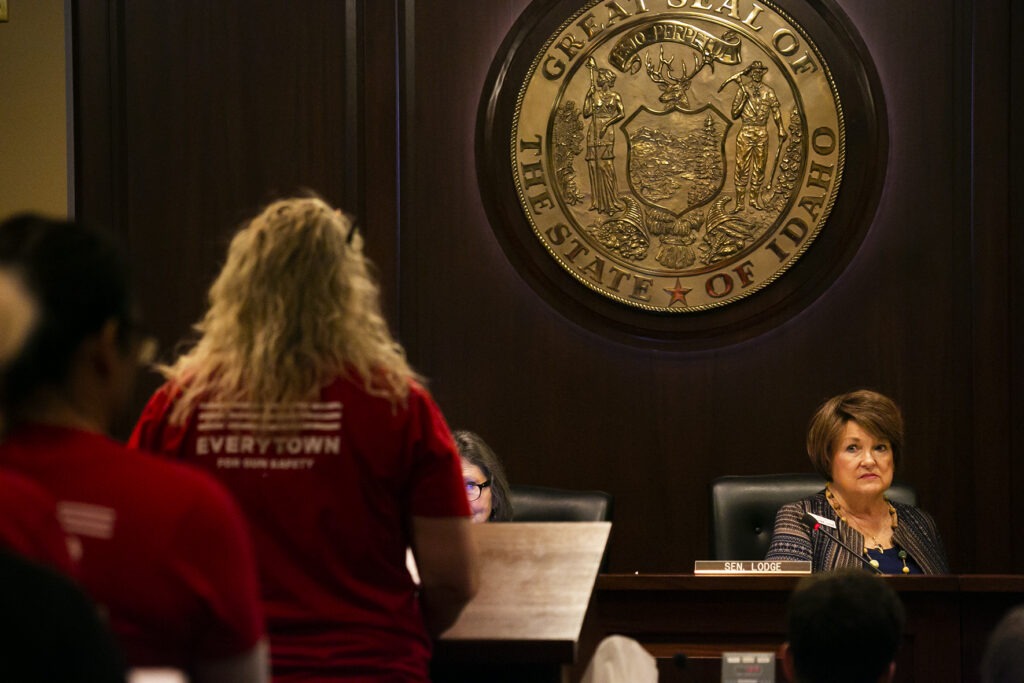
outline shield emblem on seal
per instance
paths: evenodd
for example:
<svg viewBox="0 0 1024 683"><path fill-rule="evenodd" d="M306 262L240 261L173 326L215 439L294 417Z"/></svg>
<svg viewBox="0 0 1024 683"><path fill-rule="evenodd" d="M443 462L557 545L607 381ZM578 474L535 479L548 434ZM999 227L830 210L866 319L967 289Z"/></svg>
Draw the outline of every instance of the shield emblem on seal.
<svg viewBox="0 0 1024 683"><path fill-rule="evenodd" d="M620 125L627 141L628 157L628 181L633 194L648 206L670 212L677 217L712 201L724 187L726 167L725 140L732 122L713 105L707 104L695 110L685 110L675 107L659 112L642 105Z"/></svg>

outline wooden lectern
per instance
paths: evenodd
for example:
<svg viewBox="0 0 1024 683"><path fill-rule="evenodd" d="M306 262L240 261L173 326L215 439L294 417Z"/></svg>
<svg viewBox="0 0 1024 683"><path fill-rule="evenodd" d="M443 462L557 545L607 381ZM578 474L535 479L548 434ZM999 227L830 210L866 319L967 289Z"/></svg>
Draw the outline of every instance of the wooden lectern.
<svg viewBox="0 0 1024 683"><path fill-rule="evenodd" d="M465 609L458 620L435 644L432 680L436 683L452 683L456 681L485 680L491 683L506 681L539 683L567 681L575 660L586 614L611 527L611 522L539 523L491 523L474 525L473 530L480 552L481 585L478 594Z"/></svg>

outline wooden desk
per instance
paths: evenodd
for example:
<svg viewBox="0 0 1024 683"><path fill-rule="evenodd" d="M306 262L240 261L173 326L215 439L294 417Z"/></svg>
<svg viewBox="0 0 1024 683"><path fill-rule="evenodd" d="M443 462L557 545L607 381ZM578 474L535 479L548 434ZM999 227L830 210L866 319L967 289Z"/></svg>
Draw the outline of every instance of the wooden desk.
<svg viewBox="0 0 1024 683"><path fill-rule="evenodd" d="M721 652L733 650L775 651L784 640L786 603L798 577L698 577L691 575L601 575L597 581L591 618L597 638L616 633L635 638L658 658L661 683L705 681L719 683ZM1024 603L1024 576L948 576L886 577L901 596L907 611L907 628L897 662L897 681L978 681L978 667L988 633L1011 606ZM686 654L688 665L684 671L672 663L672 656L678 653ZM584 665L592 652L581 650L579 659ZM780 666L776 680L784 681Z"/></svg>
<svg viewBox="0 0 1024 683"><path fill-rule="evenodd" d="M473 529L481 556L481 584L478 594L436 644L432 677L435 682L471 680L537 682L565 680L570 667L575 661L585 617L611 526L609 522L587 523L508 523L475 525Z"/></svg>

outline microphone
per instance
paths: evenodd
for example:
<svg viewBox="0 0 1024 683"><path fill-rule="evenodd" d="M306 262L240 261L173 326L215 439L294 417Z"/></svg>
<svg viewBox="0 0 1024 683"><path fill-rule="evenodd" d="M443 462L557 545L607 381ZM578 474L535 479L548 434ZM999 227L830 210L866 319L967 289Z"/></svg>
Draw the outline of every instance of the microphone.
<svg viewBox="0 0 1024 683"><path fill-rule="evenodd" d="M689 659L685 653L675 653L672 657L672 661L674 665L674 669L679 672L678 678L673 680L686 681L695 681L695 675L689 664Z"/></svg>
<svg viewBox="0 0 1024 683"><path fill-rule="evenodd" d="M803 520L810 528L812 532L817 531L829 538L861 561L864 565L877 574L884 574L879 568L869 562L862 554L855 551L837 536L826 531L813 515L804 508Z"/></svg>

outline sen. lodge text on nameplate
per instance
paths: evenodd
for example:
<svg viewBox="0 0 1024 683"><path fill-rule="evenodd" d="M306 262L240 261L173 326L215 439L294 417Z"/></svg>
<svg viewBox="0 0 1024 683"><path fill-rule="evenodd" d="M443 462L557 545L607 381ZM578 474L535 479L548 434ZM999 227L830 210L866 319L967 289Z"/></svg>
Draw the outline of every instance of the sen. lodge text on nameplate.
<svg viewBox="0 0 1024 683"><path fill-rule="evenodd" d="M701 575L803 575L811 573L811 561L777 561L767 560L745 561L731 561L697 560L694 565L694 575Z"/></svg>

